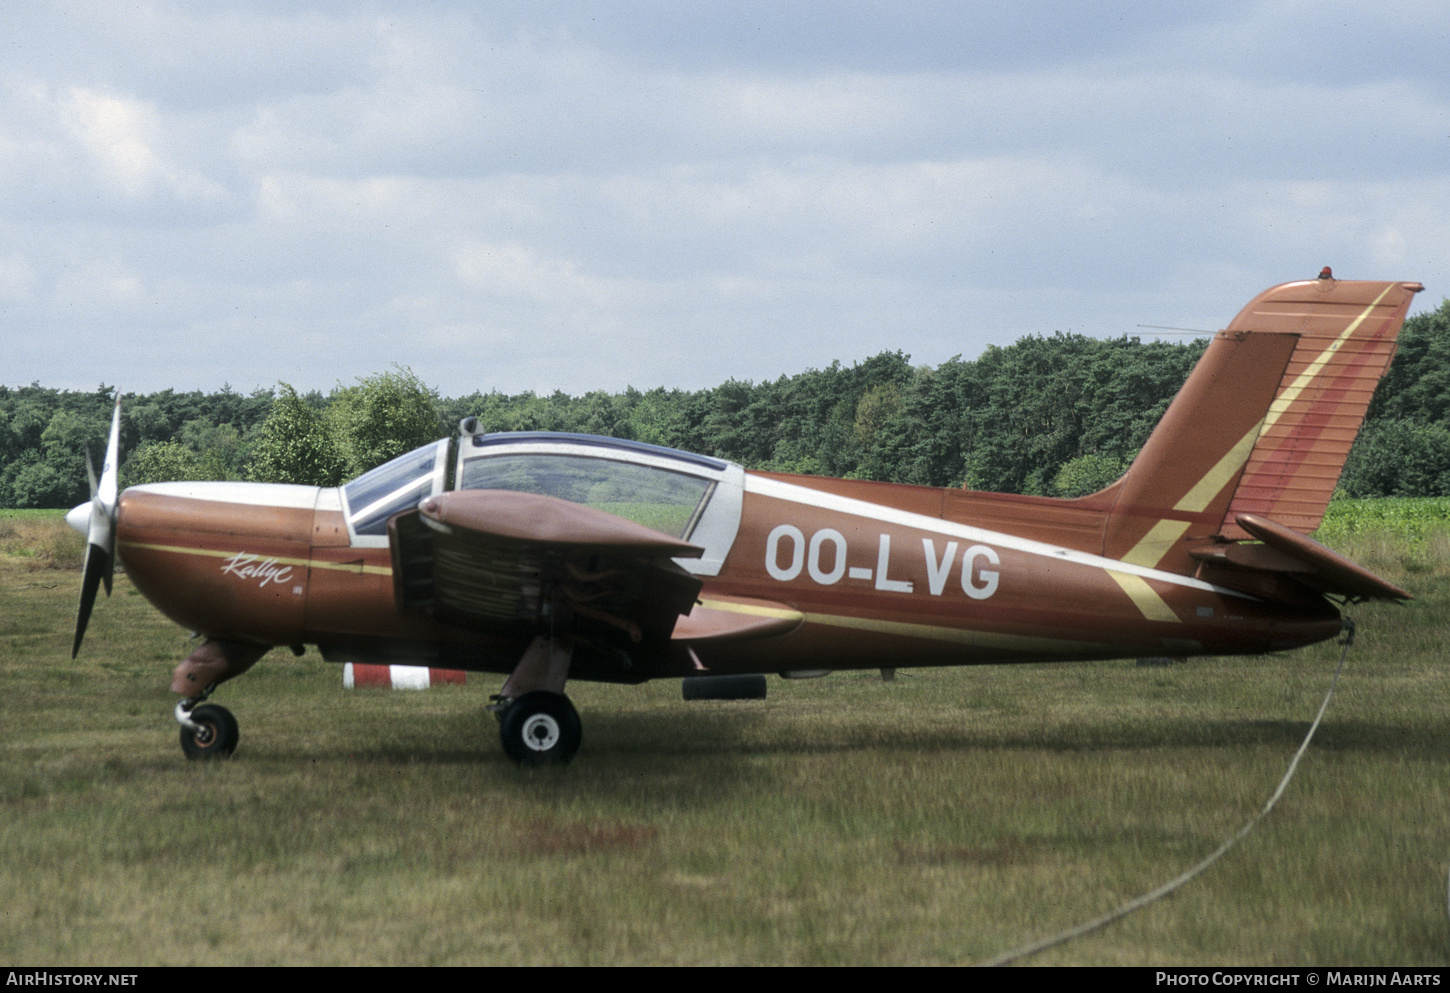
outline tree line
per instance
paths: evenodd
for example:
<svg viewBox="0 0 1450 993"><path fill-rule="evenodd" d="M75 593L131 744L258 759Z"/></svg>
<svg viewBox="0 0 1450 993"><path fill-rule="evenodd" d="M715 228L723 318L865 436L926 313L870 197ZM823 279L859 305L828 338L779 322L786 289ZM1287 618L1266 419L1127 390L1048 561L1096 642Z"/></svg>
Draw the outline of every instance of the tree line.
<svg viewBox="0 0 1450 993"><path fill-rule="evenodd" d="M272 390L131 394L122 397L121 485L176 479L226 479L335 485L453 430L462 417L476 416L483 431L573 431L633 439L738 461L749 468L1053 496L1074 496L1100 489L1124 471L1203 351L1204 340L1169 343L1126 337L1105 340L1060 333L990 348L972 361L957 357L935 366L913 366L901 351L758 383L732 380L710 389L591 392L583 395L485 392L445 399L406 368L395 368L331 390L301 394L284 382ZM1339 484L1348 496L1450 496L1450 303L1449 299L1436 311L1407 320L1393 365L1378 390ZM57 391L36 385L0 389L0 507L69 507L88 498L85 451L102 456L115 392L104 384L92 392Z"/></svg>

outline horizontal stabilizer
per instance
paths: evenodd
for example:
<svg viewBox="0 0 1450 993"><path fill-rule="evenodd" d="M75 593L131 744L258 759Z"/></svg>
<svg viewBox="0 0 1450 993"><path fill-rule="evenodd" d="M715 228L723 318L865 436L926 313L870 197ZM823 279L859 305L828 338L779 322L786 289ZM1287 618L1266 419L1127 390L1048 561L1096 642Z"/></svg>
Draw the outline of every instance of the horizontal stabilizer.
<svg viewBox="0 0 1450 993"><path fill-rule="evenodd" d="M1317 542L1291 529L1256 515L1240 513L1235 518L1237 525L1263 545L1230 544L1194 551L1194 558L1214 568L1212 581L1253 593L1262 588L1266 577L1286 576L1318 592L1343 597L1354 601L1378 599L1403 601L1413 599L1410 594Z"/></svg>

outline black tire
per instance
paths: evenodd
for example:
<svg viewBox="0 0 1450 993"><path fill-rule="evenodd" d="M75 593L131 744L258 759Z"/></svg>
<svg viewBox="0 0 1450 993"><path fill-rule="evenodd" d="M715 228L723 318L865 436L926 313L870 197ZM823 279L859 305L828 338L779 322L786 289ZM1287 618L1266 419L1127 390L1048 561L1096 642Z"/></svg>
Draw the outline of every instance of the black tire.
<svg viewBox="0 0 1450 993"><path fill-rule="evenodd" d="M185 727L180 728L180 741L182 749L189 760L205 760L229 757L235 750L239 742L239 726L233 715L225 708L215 705L203 705L194 708L190 714L190 719L204 728L199 734Z"/></svg>
<svg viewBox="0 0 1450 993"><path fill-rule="evenodd" d="M502 715L500 735L505 753L519 766L536 766L567 763L577 751L582 741L582 726L577 712L566 695L545 691L534 691L512 702Z"/></svg>
<svg viewBox="0 0 1450 993"><path fill-rule="evenodd" d="M685 677L682 681L682 695L684 700L712 700L765 699L767 695L767 683L765 675L755 674L694 677Z"/></svg>

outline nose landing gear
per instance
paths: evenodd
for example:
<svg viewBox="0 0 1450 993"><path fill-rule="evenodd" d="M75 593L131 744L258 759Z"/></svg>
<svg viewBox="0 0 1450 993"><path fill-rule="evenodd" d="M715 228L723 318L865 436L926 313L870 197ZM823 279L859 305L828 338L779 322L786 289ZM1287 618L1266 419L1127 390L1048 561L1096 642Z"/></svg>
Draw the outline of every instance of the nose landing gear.
<svg viewBox="0 0 1450 993"><path fill-rule="evenodd" d="M234 716L224 707L202 703L210 693L211 686L201 696L178 702L174 714L180 726L180 745L187 758L193 760L204 760L229 757L239 744L239 726Z"/></svg>
<svg viewBox="0 0 1450 993"><path fill-rule="evenodd" d="M238 724L232 714L223 707L202 704L222 682L244 673L270 649L268 645L246 642L227 641L210 637L178 666L172 676L171 691L186 696L176 706L174 715L181 728L181 747L190 760L228 757L235 751L239 740Z"/></svg>

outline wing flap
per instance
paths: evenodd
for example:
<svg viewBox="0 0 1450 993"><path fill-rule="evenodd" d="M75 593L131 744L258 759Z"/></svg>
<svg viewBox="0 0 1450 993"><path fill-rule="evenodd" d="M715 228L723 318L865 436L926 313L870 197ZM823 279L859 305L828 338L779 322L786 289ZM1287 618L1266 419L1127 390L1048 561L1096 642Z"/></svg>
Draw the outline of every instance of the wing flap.
<svg viewBox="0 0 1450 993"><path fill-rule="evenodd" d="M673 632L673 641L720 642L776 637L791 633L803 623L805 614L784 604L764 599L727 596L712 596L699 602L689 614L678 619Z"/></svg>

